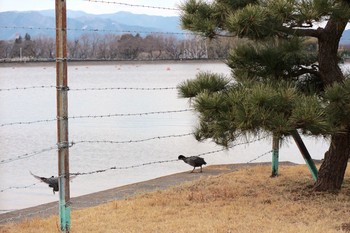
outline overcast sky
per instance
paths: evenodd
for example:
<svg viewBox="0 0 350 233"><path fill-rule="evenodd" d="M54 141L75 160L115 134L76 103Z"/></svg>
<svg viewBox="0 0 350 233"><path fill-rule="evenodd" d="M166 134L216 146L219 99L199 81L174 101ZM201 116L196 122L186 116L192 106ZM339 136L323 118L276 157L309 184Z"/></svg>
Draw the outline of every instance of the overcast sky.
<svg viewBox="0 0 350 233"><path fill-rule="evenodd" d="M72 10L78 10L94 14L115 13L121 11L127 11L138 14L160 15L165 16L172 16L179 15L179 11L175 10L163 9L157 9L146 7L147 6L153 7L176 8L182 3L187 0L90 0L92 1L84 0L67 0L67 9ZM55 0L0 0L0 12L7 11L24 11L41 10L54 9L55 5ZM107 2L124 3L134 5L141 5L145 7L128 6L117 4L112 4ZM350 29L350 22L347 26L347 29Z"/></svg>
<svg viewBox="0 0 350 233"><path fill-rule="evenodd" d="M153 6L157 7L174 8L178 8L178 5L184 0L116 0L95 0L98 1L103 1L106 3L98 2L90 2L86 0L67 0L67 9L72 10L78 10L94 14L113 13L121 11L128 11L134 13L169 16L178 15L179 12L174 10L169 10L148 8L148 7L125 6L117 4L109 4L106 2L113 2L130 4L135 5ZM55 9L55 0L0 0L0 12L7 11L25 11L40 10Z"/></svg>

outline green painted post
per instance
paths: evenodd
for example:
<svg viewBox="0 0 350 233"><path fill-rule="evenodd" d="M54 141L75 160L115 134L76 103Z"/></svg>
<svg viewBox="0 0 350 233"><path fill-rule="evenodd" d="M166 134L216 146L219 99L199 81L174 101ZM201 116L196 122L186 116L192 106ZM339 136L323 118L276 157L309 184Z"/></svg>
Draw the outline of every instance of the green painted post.
<svg viewBox="0 0 350 233"><path fill-rule="evenodd" d="M317 167L316 167L314 162L311 157L297 130L296 130L292 132L292 135L303 157L311 173L314 180L317 181L318 173Z"/></svg>
<svg viewBox="0 0 350 233"><path fill-rule="evenodd" d="M271 177L275 177L278 176L278 172L279 154L279 137L278 137L274 135L273 137L272 148L272 173Z"/></svg>
<svg viewBox="0 0 350 233"><path fill-rule="evenodd" d="M56 25L56 83L57 91L56 89L57 109L57 134L58 156L58 165L59 187L59 204L60 226L62 232L69 233L71 225L70 216L70 197L69 174L69 150L68 127L68 86L67 63L67 33L66 0L56 0L55 3Z"/></svg>

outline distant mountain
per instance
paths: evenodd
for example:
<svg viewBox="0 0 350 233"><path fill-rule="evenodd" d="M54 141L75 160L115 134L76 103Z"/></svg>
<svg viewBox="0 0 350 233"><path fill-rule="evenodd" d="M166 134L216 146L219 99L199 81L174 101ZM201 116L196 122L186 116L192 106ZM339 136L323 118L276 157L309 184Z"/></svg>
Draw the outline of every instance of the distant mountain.
<svg viewBox="0 0 350 233"><path fill-rule="evenodd" d="M175 16L168 17L140 14L135 14L128 12L119 12L112 14L99 14L101 15L90 14L80 11L67 11L67 21L69 30L67 35L70 40L78 37L87 32L104 33L123 34L129 32L134 34L138 32L143 36L152 32L157 32L173 34L179 37L178 33L183 33L184 31L180 29L179 17ZM33 37L41 35L55 36L55 10L45 10L43 11L34 11L20 12L16 11L6 12L0 12L0 40L8 40L16 38L17 34L24 36L27 32ZM340 42L342 44L350 44L350 28L344 32Z"/></svg>
<svg viewBox="0 0 350 233"><path fill-rule="evenodd" d="M90 14L80 11L67 11L67 27L69 28L67 36L70 40L78 37L83 34L88 32L122 34L129 32L134 34L138 32L142 35L154 32L168 33L168 32L176 34L184 32L179 28L179 17L173 16L169 17L137 14L126 12L120 12L113 14L104 14L98 15ZM27 33L34 37L41 35L55 36L55 14L54 10L45 10L43 11L35 11L19 12L15 11L7 12L0 12L0 40L8 40L16 38L17 34L23 36Z"/></svg>

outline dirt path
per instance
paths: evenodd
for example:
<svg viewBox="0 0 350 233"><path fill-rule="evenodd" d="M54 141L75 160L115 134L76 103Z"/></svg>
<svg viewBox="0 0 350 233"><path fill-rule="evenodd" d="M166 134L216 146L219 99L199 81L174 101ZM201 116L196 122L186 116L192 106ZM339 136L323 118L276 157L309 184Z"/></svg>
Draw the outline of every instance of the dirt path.
<svg viewBox="0 0 350 233"><path fill-rule="evenodd" d="M142 193L165 189L172 186L198 179L201 177L214 176L235 171L241 168L257 165L258 164L231 164L229 165L218 165L208 166L204 168L202 173L194 173L184 172L166 176L146 181L123 186L82 196L71 198L71 209L74 210L94 206L115 200L120 200ZM46 204L6 213L0 215L0 225L10 222L17 222L26 219L46 217L58 214L58 202L52 202ZM279 163L282 165L292 165L292 163Z"/></svg>

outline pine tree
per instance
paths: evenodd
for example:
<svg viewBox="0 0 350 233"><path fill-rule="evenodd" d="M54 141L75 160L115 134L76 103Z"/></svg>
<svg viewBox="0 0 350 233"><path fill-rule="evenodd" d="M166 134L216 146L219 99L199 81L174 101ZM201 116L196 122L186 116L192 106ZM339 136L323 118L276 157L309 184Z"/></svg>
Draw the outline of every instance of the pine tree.
<svg viewBox="0 0 350 233"><path fill-rule="evenodd" d="M229 55L227 63L232 70L234 81L226 79L215 74L199 74L197 80L187 81L178 86L183 97L195 97L194 107L200 114L200 124L196 132L197 139L211 138L218 144L227 145L243 134L259 134L268 132L281 138L291 136L297 130L306 135L330 137L330 145L320 169L314 189L318 191L333 191L341 188L350 152L350 84L338 64L340 60L337 52L341 36L350 18L350 2L345 0L231 0L216 0L211 3L201 0L188 0L181 6L182 12L181 19L182 27L213 39L224 36L246 38L246 42L236 47ZM309 43L311 37L317 41L317 49ZM325 27L315 27L319 23L324 23Z"/></svg>

